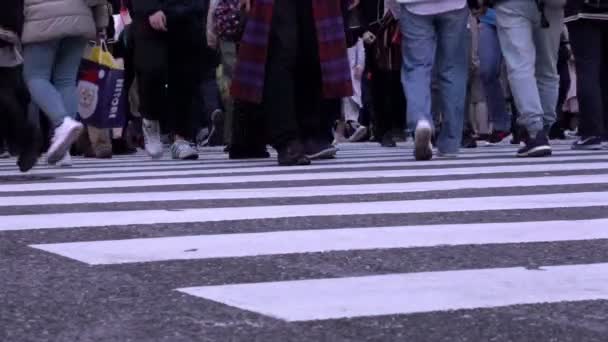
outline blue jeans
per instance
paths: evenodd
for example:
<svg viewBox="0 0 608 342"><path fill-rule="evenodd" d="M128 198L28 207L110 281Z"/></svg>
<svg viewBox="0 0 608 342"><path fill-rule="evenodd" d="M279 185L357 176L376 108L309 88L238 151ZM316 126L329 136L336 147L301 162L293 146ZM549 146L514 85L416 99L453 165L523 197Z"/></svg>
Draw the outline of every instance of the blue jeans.
<svg viewBox="0 0 608 342"><path fill-rule="evenodd" d="M511 120L510 115L507 111L507 105L503 87L500 81L502 62L503 59L497 32L496 26L482 22L480 23L479 48L478 52L480 64L480 72L481 78L484 88L489 113L489 117L495 131L509 132L511 129Z"/></svg>
<svg viewBox="0 0 608 342"><path fill-rule="evenodd" d="M433 120L431 112L431 83L433 68L436 62L438 79L439 103L442 116L441 127L437 140L437 148L444 153L453 153L458 152L461 143L463 128L468 71L467 53L468 49L467 38L467 25L469 12L467 8L435 15L419 15L409 12L406 6L401 5L401 28L403 36L403 60L402 81L407 99L407 116L409 129L414 130L419 120L427 120L432 124Z"/></svg>
<svg viewBox="0 0 608 342"><path fill-rule="evenodd" d="M33 101L44 112L55 127L59 126L63 121L65 117L75 117L78 110L78 97L76 84L79 67L86 45L86 39L77 37L71 37L45 42L28 44L24 46L24 77Z"/></svg>
<svg viewBox="0 0 608 342"><path fill-rule="evenodd" d="M496 4L495 8L497 16L497 27L499 38L507 68L512 93L517 107L520 113L518 120L519 125L525 127L531 136L536 136L537 132L547 129L556 121L556 109L559 91L559 78L557 70L557 62L560 39L560 35L563 29L563 22L564 14L563 7L551 6L546 6L545 15L550 24L549 28L541 28L541 16L535 1L501 1Z"/></svg>

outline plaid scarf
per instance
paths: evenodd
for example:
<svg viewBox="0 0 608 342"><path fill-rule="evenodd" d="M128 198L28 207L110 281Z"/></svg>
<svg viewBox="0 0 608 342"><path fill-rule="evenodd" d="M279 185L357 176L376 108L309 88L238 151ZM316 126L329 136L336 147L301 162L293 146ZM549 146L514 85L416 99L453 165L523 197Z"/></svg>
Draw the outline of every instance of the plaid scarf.
<svg viewBox="0 0 608 342"><path fill-rule="evenodd" d="M327 98L341 98L351 96L353 92L346 46L344 24L340 0L311 0L319 48L319 58L321 67L323 96ZM270 33L272 22L274 0L255 0L248 18L244 34L240 45L239 56L231 89L231 93L235 99L256 103L262 103L264 87L266 62L267 58Z"/></svg>

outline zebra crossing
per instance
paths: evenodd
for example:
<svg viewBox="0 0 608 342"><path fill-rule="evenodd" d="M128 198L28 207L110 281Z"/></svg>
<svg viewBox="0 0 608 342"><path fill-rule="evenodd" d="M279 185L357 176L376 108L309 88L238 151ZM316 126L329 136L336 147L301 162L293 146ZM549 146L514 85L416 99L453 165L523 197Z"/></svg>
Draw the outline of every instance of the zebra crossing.
<svg viewBox="0 0 608 342"><path fill-rule="evenodd" d="M10 263L12 255L28 256L32 270L61 273L67 282L80 283L79 275L112 272L112 282L144 289L155 288L156 301L173 300L163 304L163 310L184 310L170 304L178 301L189 308L188 317L206 314L215 324L228 326L227 312L233 324L246 324L250 333L302 330L301 340L333 340L323 333L307 337L306 324L360 331L373 321L381 340L394 340L391 334L404 328L396 322L409 319L435 322L436 328L448 333L453 319L464 312L479 316L512 313L521 305L535 310L564 311L564 315L579 316L583 313L567 307L584 303L599 307L597 321L608 323L608 151L571 151L568 145L555 145L553 158L514 159L512 146L496 146L463 151L461 158L414 162L409 144L386 150L372 144L343 145L336 160L318 162L309 167L277 168L274 160L230 161L218 148L201 151L201 161L150 160L141 153L107 160L76 159L72 169L40 165L25 177L14 170L14 160L0 160L0 251ZM580 336L599 337L608 335L608 324L593 326L581 324L571 328ZM149 313L148 321L155 325L154 302L123 298ZM215 327L229 340L242 340L228 328ZM480 340L479 331L470 330L468 340ZM178 324L166 328L187 335ZM545 337L559 337L555 330L547 329ZM425 330L408 325L408 333ZM555 326L555 322L541 320L540 325ZM33 295L25 291L14 296L25 297Z"/></svg>

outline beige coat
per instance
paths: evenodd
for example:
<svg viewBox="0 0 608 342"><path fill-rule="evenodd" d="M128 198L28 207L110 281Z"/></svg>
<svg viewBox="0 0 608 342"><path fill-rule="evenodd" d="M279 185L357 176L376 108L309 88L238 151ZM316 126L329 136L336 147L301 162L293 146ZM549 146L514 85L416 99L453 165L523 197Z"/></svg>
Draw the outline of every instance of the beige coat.
<svg viewBox="0 0 608 342"><path fill-rule="evenodd" d="M25 0L25 23L21 41L25 44L44 42L65 37L81 37L89 39L95 39L98 30L104 29L108 26L109 16L107 0Z"/></svg>

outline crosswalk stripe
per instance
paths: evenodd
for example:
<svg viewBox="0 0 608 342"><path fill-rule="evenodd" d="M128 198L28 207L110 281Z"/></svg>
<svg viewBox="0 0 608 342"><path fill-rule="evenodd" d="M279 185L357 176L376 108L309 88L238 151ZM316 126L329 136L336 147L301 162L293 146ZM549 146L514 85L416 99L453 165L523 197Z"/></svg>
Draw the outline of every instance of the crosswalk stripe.
<svg viewBox="0 0 608 342"><path fill-rule="evenodd" d="M208 177L141 179L85 181L55 182L42 182L22 184L8 184L0 187L0 193L7 192L66 190L105 188L118 188L141 187L176 185L203 184L220 184L262 182L295 181L328 180L396 178L402 177L445 176L465 175L473 177L484 174L496 174L567 171L601 170L608 169L608 163L600 162L596 163L548 164L521 165L509 166L505 165L471 168L462 167L454 168L395 170L348 171L336 172L314 173L311 172L297 173L224 176Z"/></svg>
<svg viewBox="0 0 608 342"><path fill-rule="evenodd" d="M121 172L134 171L139 172L130 172L129 175L139 175L143 172L156 172L166 170L176 171L180 170L196 172L198 170L218 170L222 168L230 168L238 172L243 169L249 169L253 167L264 167L268 169L287 170L283 167L276 167L276 161L254 161L234 163L198 163L192 164L187 161L186 165L181 163L168 165L164 163L138 163L118 164L94 167L41 169L32 171L30 175L38 175L55 174L60 175L88 173L101 173L117 175ZM329 161L324 161L308 168L312 169L325 168L348 164L374 167L376 163L397 162L405 163L403 165L421 166L469 164L511 163L515 164L524 163L536 163L585 160L608 160L608 154L586 155L574 154L570 155L564 154L553 158L531 160L507 158L496 158L494 154L491 158L477 159L479 156L464 156L455 160L443 160L414 162L411 157L395 156L391 157L373 156L352 160L341 158ZM21 175L18 171L0 171L0 176Z"/></svg>
<svg viewBox="0 0 608 342"><path fill-rule="evenodd" d="M123 165L127 164L132 166L143 165L168 165L172 164L185 165L195 165L209 163L243 163L259 161L272 161L272 159L255 159L245 162L241 160L229 160L224 153L209 154L208 152L202 152L199 160L195 161L177 161L170 159L153 160L143 154L127 156L117 156L112 159L93 159L77 157L73 157L75 164L73 170L84 166L91 167L102 166ZM369 148L371 149L346 149L342 148L338 153L339 159L361 158L372 157L395 157L412 158L411 149L400 148L395 150L389 149ZM493 148L474 150L462 150L459 158L471 158L498 155L511 158L515 150L514 148L510 148L506 149L493 147ZM554 152L559 155L595 155L608 152L608 151L573 151L569 148L554 148ZM15 167L15 160L11 159L6 161L0 160L0 171L14 171ZM48 169L63 170L55 166L51 166L40 163L33 171Z"/></svg>
<svg viewBox="0 0 608 342"><path fill-rule="evenodd" d="M291 322L431 312L585 300L608 300L608 263L590 264L598 259L548 253L538 262L554 265L538 269L498 268L524 264L528 255L518 255L519 261L467 264L438 261L432 272L412 273L414 269L428 271L429 267L387 267L389 274L347 266L339 261L354 255L371 264L371 259L384 266L386 257L412 256L419 265L418 251L460 255L465 249L505 251L512 244L529 251L537 246L561 245L590 246L608 241L608 216L600 212L608 206L608 151L594 152L571 151L569 145L554 145L554 158L514 159L515 146L507 145L463 151L460 158L413 162L410 142L395 149L384 149L375 144L343 145L336 160L317 162L307 168L277 168L276 160L232 161L218 148L201 151L201 160L194 162L150 159L142 153L108 160L88 160L75 158L76 166L68 169L41 166L21 179L12 161L0 161L0 176L10 180L0 186L0 235L17 236L33 248L104 269L125 267L136 272L158 272L158 262L172 261L172 267L150 276L170 277L196 264L217 265L228 273L199 278L197 274L171 283L171 289L181 292L186 300L202 299ZM259 265L260 269L286 266L280 274L263 271L252 278L239 273L238 263ZM336 268L306 269L288 273L311 259ZM449 222L446 218L463 215L462 223ZM504 218L516 216L520 222L505 222ZM578 213L593 212L594 220ZM387 266L399 261L386 259ZM453 271L465 267L474 269Z"/></svg>
<svg viewBox="0 0 608 342"><path fill-rule="evenodd" d="M240 168L247 169L254 167L262 167L274 169L285 170L285 167L277 168L274 161L268 160L264 161L253 161L233 163L193 163L186 161L177 164L159 163L144 163L110 164L101 166L76 168L78 167L33 170L29 175L45 175L52 174L61 175L89 173L111 173L118 174L119 172L138 171L137 173L130 172L129 175L145 172L154 172L168 170L175 171L182 170L186 171L207 170L215 170L225 168L234 168L236 173ZM413 166L436 165L446 165L472 163L480 164L491 163L524 163L587 160L608 160L608 154L600 155L563 154L553 159L526 160L509 158L488 158L480 159L476 156L468 156L452 160L444 160L416 162L402 156L377 156L364 158L350 159L340 158L320 163L309 167L324 167L344 165L356 163L365 166L375 166L374 163L395 162L408 162ZM23 175L19 171L0 171L0 176L6 176ZM494 155L490 157L498 157Z"/></svg>
<svg viewBox="0 0 608 342"><path fill-rule="evenodd" d="M102 227L132 225L217 222L224 221L308 217L317 216L321 217L347 215L390 214L453 212L528 209L563 208L575 208L608 206L608 192L578 192L580 193L537 195L482 197L370 202L317 204L240 207L168 210L143 210L50 214L18 215L6 215L0 222L0 231L86 227Z"/></svg>
<svg viewBox="0 0 608 342"><path fill-rule="evenodd" d="M286 170L285 167L275 166L213 169L192 169L180 171L173 170L169 171L156 171L128 172L106 173L70 176L70 178L87 180L88 179L140 178L149 177L167 177L206 175L240 173L256 173L282 171L311 170L344 169L353 169L369 167L392 167L396 168L401 167L410 167L460 165L467 167L471 165L483 165L497 163L521 164L538 162L539 163L549 163L586 160L593 161L608 161L608 157L604 156L595 156L583 157L577 156L575 157L557 157L533 160L525 159L508 160L502 159L472 160L455 160L423 161L417 162L413 160L407 161L393 162L358 163L313 165Z"/></svg>
<svg viewBox="0 0 608 342"><path fill-rule="evenodd" d="M195 200L245 199L266 198L286 198L378 194L423 192L428 191L446 191L468 189L480 189L562 185L604 184L608 183L608 173L599 175L584 175L519 178L503 178L455 180L423 182L392 183L316 186L265 188L251 188L208 190L119 193L52 195L18 196L0 196L0 207L6 207L46 205L145 202L161 202Z"/></svg>
<svg viewBox="0 0 608 342"><path fill-rule="evenodd" d="M304 321L400 314L467 309L499 307L522 304L553 303L557 302L608 299L608 264L579 265L544 267L538 271L520 268L484 269L384 275L333 279L321 279L183 288L177 291L287 321Z"/></svg>
<svg viewBox="0 0 608 342"><path fill-rule="evenodd" d="M257 233L187 236L120 240L96 241L31 245L31 247L60 255L92 265L155 262L159 261L246 257L265 255L380 249L470 245L570 241L576 241L596 239L608 239L608 218L595 220L479 224L465 224L422 226L406 226L369 228L284 231Z"/></svg>

